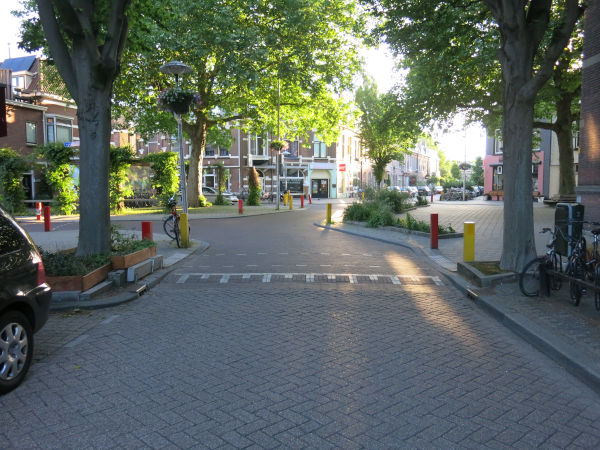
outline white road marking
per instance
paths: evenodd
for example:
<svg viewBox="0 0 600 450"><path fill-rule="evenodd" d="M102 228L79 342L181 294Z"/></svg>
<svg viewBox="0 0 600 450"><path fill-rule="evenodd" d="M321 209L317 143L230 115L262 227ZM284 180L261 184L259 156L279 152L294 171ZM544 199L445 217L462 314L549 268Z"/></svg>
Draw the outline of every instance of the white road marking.
<svg viewBox="0 0 600 450"><path fill-rule="evenodd" d="M271 280L271 275L273 274L265 274L264 273L262 282L265 283L269 283Z"/></svg>
<svg viewBox="0 0 600 450"><path fill-rule="evenodd" d="M258 255L267 255L267 253L263 252L257 252Z"/></svg>
<svg viewBox="0 0 600 450"><path fill-rule="evenodd" d="M223 274L220 280L220 283L227 283L229 280L230 275L228 274Z"/></svg>
<svg viewBox="0 0 600 450"><path fill-rule="evenodd" d="M392 283L397 285L401 284L400 279L399 281L398 276L391 276L390 278L392 282Z"/></svg>
<svg viewBox="0 0 600 450"><path fill-rule="evenodd" d="M189 277L189 274L184 274L186 275L182 275L177 282L178 284L185 283Z"/></svg>
<svg viewBox="0 0 600 450"><path fill-rule="evenodd" d="M369 275L370 280L373 281L378 281L378 276L376 275Z"/></svg>

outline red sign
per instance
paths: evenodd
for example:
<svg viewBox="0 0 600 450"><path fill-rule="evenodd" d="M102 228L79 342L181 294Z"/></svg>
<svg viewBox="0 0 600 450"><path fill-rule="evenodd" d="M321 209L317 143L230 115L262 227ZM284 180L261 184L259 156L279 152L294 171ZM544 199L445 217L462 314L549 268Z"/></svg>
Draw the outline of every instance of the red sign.
<svg viewBox="0 0 600 450"><path fill-rule="evenodd" d="M344 172L346 171L346 164L344 163L340 163L339 166L339 171Z"/></svg>

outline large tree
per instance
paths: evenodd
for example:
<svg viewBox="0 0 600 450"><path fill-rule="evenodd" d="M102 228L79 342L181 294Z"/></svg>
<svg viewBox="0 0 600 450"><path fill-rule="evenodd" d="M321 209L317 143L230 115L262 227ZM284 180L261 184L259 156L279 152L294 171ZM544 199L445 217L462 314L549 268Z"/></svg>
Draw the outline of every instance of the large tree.
<svg viewBox="0 0 600 450"><path fill-rule="evenodd" d="M155 109L156 95L174 82L158 72L160 65L172 59L181 60L192 68L192 72L182 78L182 84L200 94L203 104L194 105L190 114L184 116L183 129L192 144L187 188L189 204L195 205L198 200L204 153L209 131L235 121L248 129L259 131L276 129L277 105L280 105L280 134L293 137L300 131L313 129L332 140L332 131L343 117L343 102L334 94L348 87L358 66L355 47L350 35L359 24L354 3L341 0L278 0L270 2L251 0L226 1L208 0L182 0L175 3L164 0L161 4L162 13L156 24L147 28L147 41L154 44L142 52L137 49L128 54L118 90L119 113L135 124L137 129L147 133L174 128L173 117Z"/></svg>
<svg viewBox="0 0 600 450"><path fill-rule="evenodd" d="M576 0L509 0L455 1L413 0L405 2L395 2L391 0L372 0L378 12L387 19L383 33L398 51L404 53L410 67L407 83L413 85L407 100L426 118L448 117L458 109L463 109L480 118L488 125L501 122L504 142L504 177L511 182L505 183L504 238L501 266L506 269L519 270L534 253L531 165L532 136L535 101L538 93L552 75L556 62L569 42L575 25L582 13L581 2Z"/></svg>
<svg viewBox="0 0 600 450"><path fill-rule="evenodd" d="M111 100L114 82L119 72L121 58L128 30L128 20L126 12L131 0L100 0L93 2L74 0L37 0L28 5L37 15L26 23L23 46L30 50L38 48L44 43L40 40L39 25L43 28L47 48L70 94L79 109L77 113L80 141L80 203L79 240L77 254L82 255L106 253L110 252L110 219L108 181L109 173L109 144L111 128Z"/></svg>
<svg viewBox="0 0 600 450"><path fill-rule="evenodd" d="M374 176L379 190L385 175L386 165L395 160L402 161L404 154L408 152L418 133L416 123L406 119L397 109L396 97L390 94L378 94L377 86L372 80L366 79L364 83L356 92L355 101L361 113L359 121L359 133L361 144L366 150L366 156L370 159Z"/></svg>

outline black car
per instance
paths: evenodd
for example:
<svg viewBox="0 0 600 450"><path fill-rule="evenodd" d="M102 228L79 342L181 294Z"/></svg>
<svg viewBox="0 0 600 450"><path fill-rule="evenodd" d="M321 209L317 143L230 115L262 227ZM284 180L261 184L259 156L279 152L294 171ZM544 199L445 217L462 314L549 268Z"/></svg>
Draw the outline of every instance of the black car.
<svg viewBox="0 0 600 450"><path fill-rule="evenodd" d="M31 363L34 347L34 334L47 322L51 295L51 290L45 280L45 271L39 251L25 231L11 216L0 207L0 395L8 392L17 387L24 379Z"/></svg>

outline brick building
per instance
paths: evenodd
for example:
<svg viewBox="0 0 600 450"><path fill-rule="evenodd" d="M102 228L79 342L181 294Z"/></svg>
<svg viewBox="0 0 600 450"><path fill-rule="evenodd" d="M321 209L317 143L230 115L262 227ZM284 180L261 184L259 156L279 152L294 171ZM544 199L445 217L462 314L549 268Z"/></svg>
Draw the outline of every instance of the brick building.
<svg viewBox="0 0 600 450"><path fill-rule="evenodd" d="M581 122L581 135L580 139L581 151L579 162L579 182L576 191L579 201L585 205L585 220L600 221L600 1L589 2L585 15L584 53L582 91Z"/></svg>

